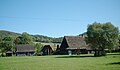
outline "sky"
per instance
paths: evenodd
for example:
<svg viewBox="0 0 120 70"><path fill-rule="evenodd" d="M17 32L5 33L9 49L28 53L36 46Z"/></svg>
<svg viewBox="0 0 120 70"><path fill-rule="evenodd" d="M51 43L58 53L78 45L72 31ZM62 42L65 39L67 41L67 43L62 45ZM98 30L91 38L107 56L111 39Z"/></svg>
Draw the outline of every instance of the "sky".
<svg viewBox="0 0 120 70"><path fill-rule="evenodd" d="M82 33L87 31L87 28L88 24L91 24L95 22L105 23L106 22L110 22L114 25L120 28L120 0L0 0L0 30L5 30L20 33L26 32L30 34L37 35L35 34L43 35L47 36L54 37L73 36L78 35Z"/></svg>

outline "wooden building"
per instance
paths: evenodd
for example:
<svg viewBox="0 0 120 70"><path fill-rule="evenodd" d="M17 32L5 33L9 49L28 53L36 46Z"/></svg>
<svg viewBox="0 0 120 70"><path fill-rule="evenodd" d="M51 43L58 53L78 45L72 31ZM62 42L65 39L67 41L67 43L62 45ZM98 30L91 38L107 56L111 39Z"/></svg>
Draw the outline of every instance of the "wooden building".
<svg viewBox="0 0 120 70"><path fill-rule="evenodd" d="M91 48L87 45L84 38L79 36L65 36L63 39L63 40L59 49L59 54L70 54L68 55L75 54L86 54L90 52L91 52Z"/></svg>
<svg viewBox="0 0 120 70"><path fill-rule="evenodd" d="M12 51L7 51L6 54L6 56L12 56Z"/></svg>
<svg viewBox="0 0 120 70"><path fill-rule="evenodd" d="M54 52L53 51L50 45L45 45L42 49L43 54L41 55L50 55Z"/></svg>
<svg viewBox="0 0 120 70"><path fill-rule="evenodd" d="M33 45L27 44L19 44L21 45L16 45L16 56L33 56L35 52L35 49Z"/></svg>

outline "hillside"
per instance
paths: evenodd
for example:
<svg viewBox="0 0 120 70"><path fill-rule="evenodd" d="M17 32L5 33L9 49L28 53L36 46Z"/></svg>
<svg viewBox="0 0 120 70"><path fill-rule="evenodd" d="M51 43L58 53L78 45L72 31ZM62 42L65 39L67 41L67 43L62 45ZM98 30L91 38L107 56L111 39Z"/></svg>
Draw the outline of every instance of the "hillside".
<svg viewBox="0 0 120 70"><path fill-rule="evenodd" d="M31 35L31 37L32 37L34 42L39 42L52 43L61 43L63 38L63 37L58 38L54 38L42 35ZM4 30L0 30L0 38L3 38L8 36L16 38L15 37L21 36L20 35L22 34L18 33L17 33L9 31Z"/></svg>
<svg viewBox="0 0 120 70"><path fill-rule="evenodd" d="M55 43L61 43L63 38L64 37L54 38L50 37L41 35L32 35L33 38L35 42L39 42L52 43L50 42Z"/></svg>
<svg viewBox="0 0 120 70"><path fill-rule="evenodd" d="M12 37L16 37L22 34L19 33L11 32L10 31L0 30L0 37L3 38L8 36Z"/></svg>

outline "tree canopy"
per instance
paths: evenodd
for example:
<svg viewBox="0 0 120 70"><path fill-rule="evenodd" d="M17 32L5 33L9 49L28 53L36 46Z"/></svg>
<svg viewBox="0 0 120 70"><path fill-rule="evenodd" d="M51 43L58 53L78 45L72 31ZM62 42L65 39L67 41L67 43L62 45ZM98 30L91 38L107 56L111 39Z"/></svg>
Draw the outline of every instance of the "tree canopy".
<svg viewBox="0 0 120 70"><path fill-rule="evenodd" d="M35 51L36 49L35 54L38 55L42 55L41 49L42 51L43 45L40 43L36 43L35 46Z"/></svg>
<svg viewBox="0 0 120 70"><path fill-rule="evenodd" d="M29 35L29 34L25 32L26 33L22 33L22 35L17 37L14 42L16 43L14 44L32 44L32 40L33 42L31 35Z"/></svg>
<svg viewBox="0 0 120 70"><path fill-rule="evenodd" d="M109 23L100 23L94 22L93 24L89 24L87 30L87 36L86 40L88 44L89 42L89 44L93 49L98 50L99 50L103 51L101 52L98 51L98 54L95 52L96 53L94 54L99 56L100 55L105 55L104 52L105 54L104 50L107 49L111 50L116 47L118 47L119 43L119 39L118 41L119 35L119 30L117 26L116 28L113 24L112 26L112 23L108 22Z"/></svg>
<svg viewBox="0 0 120 70"><path fill-rule="evenodd" d="M3 56L3 53L7 53L5 52L15 50L13 49L14 47L13 38L11 37L7 37L3 38L0 42L0 51L2 54L1 55Z"/></svg>

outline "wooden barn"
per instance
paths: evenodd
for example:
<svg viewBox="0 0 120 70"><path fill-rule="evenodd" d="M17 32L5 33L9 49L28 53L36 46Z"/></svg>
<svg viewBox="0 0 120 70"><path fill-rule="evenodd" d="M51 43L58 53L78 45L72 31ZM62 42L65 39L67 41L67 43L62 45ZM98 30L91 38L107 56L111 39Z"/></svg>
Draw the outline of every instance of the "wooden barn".
<svg viewBox="0 0 120 70"><path fill-rule="evenodd" d="M33 45L27 44L19 44L21 45L16 45L16 56L33 56L35 52L35 49Z"/></svg>
<svg viewBox="0 0 120 70"><path fill-rule="evenodd" d="M92 51L90 51L91 49L86 43L84 38L79 36L65 36L63 40L59 49L59 54L70 54L68 55L75 54L86 54L90 52Z"/></svg>
<svg viewBox="0 0 120 70"><path fill-rule="evenodd" d="M6 54L6 56L12 56L12 51L7 51Z"/></svg>
<svg viewBox="0 0 120 70"><path fill-rule="evenodd" d="M53 51L50 45L45 45L42 49L43 54L41 55L50 55L54 52Z"/></svg>

